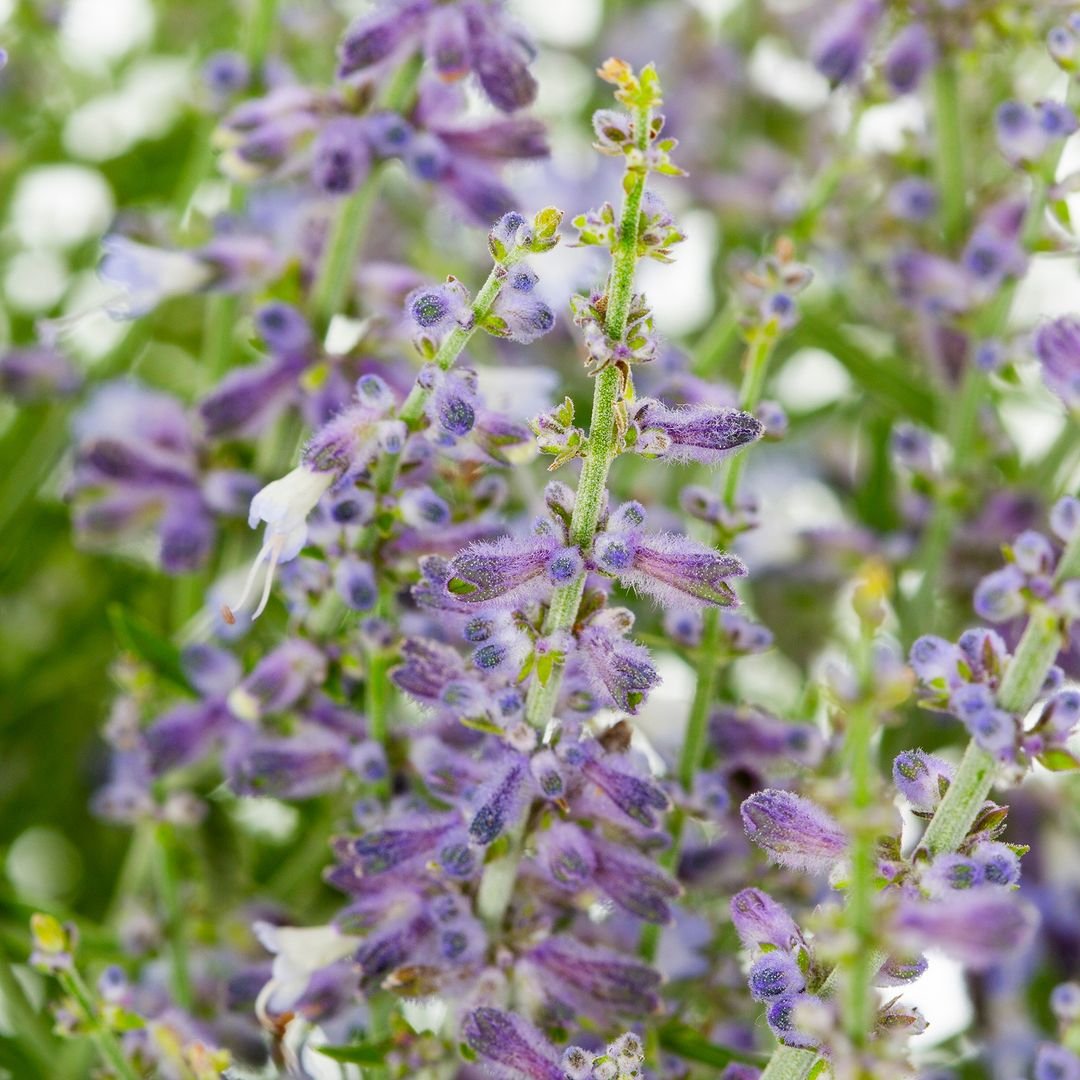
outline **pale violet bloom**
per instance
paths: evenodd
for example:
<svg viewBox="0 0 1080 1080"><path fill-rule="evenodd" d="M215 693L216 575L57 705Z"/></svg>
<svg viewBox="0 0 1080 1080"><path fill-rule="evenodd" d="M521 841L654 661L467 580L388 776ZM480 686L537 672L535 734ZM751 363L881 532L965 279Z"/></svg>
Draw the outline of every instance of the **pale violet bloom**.
<svg viewBox="0 0 1080 1080"><path fill-rule="evenodd" d="M99 267L99 274L103 280L120 288L121 292L106 302L104 310L112 318L118 320L132 319L147 314L166 298L198 292L209 284L218 273L217 268L193 251L162 249L139 243L122 236L112 235L102 241L104 256Z"/></svg>
<svg viewBox="0 0 1080 1080"><path fill-rule="evenodd" d="M257 920L253 925L253 932L263 946L274 955L271 978L258 995L256 1011L260 1018L289 1012L306 991L312 976L322 969L353 954L361 942L360 938L343 934L333 925L306 927L280 926Z"/></svg>
<svg viewBox="0 0 1080 1080"><path fill-rule="evenodd" d="M234 612L240 609L247 600L255 581L259 569L265 561L267 567L261 599L252 616L253 620L261 615L269 599L276 566L295 558L304 546L307 535L307 517L333 482L333 475L301 465L283 477L268 484L253 497L250 507L248 521L250 527L256 528L261 521L266 523L264 542L249 572L240 598L234 606L222 608L226 621L232 623L235 619Z"/></svg>

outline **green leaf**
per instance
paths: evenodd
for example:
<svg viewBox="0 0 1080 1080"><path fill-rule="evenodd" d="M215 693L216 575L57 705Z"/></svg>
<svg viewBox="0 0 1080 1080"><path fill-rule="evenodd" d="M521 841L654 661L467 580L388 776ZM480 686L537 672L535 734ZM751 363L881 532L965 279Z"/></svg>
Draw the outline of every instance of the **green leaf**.
<svg viewBox="0 0 1080 1080"><path fill-rule="evenodd" d="M155 630L149 623L116 603L109 606L108 617L121 647L135 654L150 666L157 674L189 692L195 692L182 667L179 648Z"/></svg>
<svg viewBox="0 0 1080 1080"><path fill-rule="evenodd" d="M387 1054L393 1047L393 1043L389 1039L378 1043L364 1043L344 1045L332 1045L313 1047L320 1053L338 1062L365 1065L378 1065L384 1062Z"/></svg>
<svg viewBox="0 0 1080 1080"><path fill-rule="evenodd" d="M1038 756L1037 760L1050 771L1058 772L1072 771L1080 768L1080 761L1069 751L1060 747L1051 747Z"/></svg>
<svg viewBox="0 0 1080 1080"><path fill-rule="evenodd" d="M664 1026L659 1033L661 1046L666 1050L687 1060L695 1061L721 1069L732 1062L761 1066L767 1062L764 1055L747 1053L728 1047L710 1042L694 1029L688 1026L676 1023Z"/></svg>

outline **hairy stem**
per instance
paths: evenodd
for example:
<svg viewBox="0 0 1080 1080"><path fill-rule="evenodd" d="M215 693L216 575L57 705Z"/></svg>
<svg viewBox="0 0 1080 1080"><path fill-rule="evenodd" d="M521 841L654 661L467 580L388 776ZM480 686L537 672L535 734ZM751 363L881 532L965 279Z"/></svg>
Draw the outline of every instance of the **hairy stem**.
<svg viewBox="0 0 1080 1080"><path fill-rule="evenodd" d="M584 553L589 553L606 499L608 471L615 455L616 435L616 410L622 394L622 374L611 365L596 375L589 434L570 527L570 540ZM608 281L605 331L612 341L622 341L633 295L634 276L638 255L638 236L641 206L648 174L643 171L633 175L633 183L626 192L620 217L618 240L612 254L612 267ZM576 620L586 576L584 570L575 580L555 589L544 626L545 635L570 629ZM543 685L535 679L530 687L526 704L526 719L535 727L544 728L551 719L562 678L562 668L556 667ZM652 112L646 108L635 113L635 129L639 150L647 150Z"/></svg>
<svg viewBox="0 0 1080 1080"><path fill-rule="evenodd" d="M451 369L478 327L490 312L504 284L507 274L504 266L495 265L471 305L471 317L465 326L458 325L445 337L432 362L442 371ZM432 392L416 381L396 417L410 427L414 427L423 415ZM383 455L374 475L374 490L379 501L392 489L401 457L400 453ZM377 527L370 525L362 535L358 545L361 552L370 553L378 541Z"/></svg>

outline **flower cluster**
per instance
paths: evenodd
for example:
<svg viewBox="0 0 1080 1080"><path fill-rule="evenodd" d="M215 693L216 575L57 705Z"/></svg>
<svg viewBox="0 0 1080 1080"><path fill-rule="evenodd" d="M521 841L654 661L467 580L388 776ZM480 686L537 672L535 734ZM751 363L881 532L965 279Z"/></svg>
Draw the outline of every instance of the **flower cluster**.
<svg viewBox="0 0 1080 1080"><path fill-rule="evenodd" d="M378 0L350 13L249 0L242 49L205 54L189 105L122 148L110 93L40 135L24 119L86 97L91 61L57 91L32 69L40 18L12 16L13 62L0 87L17 105L8 156L25 166L13 189L0 376L0 438L14 463L0 484L11 617L0 629L17 722L5 726L5 815L26 833L5 840L0 1066L27 1080L100 1068L117 1080L364 1076L387 1080L730 1080L924 1076L937 1017L912 1006L908 987L939 978L939 953L961 965L975 1005L966 1035L934 1044L933 1060L968 1071L1080 1080L1080 892L1068 869L1080 709L1080 320L1044 285L1080 252L1068 202L1080 185L1067 146L1079 128L1080 20L1044 5L821 3L798 5L602 4L602 38L656 58L643 66L609 58L596 73L614 100L584 94L585 26L518 4L540 47L503 0ZM76 203L33 194L61 146L105 185L93 229L74 230ZM92 809L67 845L53 831L79 781ZM71 4L51 58L74 67L81 7ZM86 712L108 698L104 737L84 762ZM190 158L163 192L158 160L174 163L189 142ZM115 73L140 91L142 58ZM93 247L99 285L76 275Z"/></svg>

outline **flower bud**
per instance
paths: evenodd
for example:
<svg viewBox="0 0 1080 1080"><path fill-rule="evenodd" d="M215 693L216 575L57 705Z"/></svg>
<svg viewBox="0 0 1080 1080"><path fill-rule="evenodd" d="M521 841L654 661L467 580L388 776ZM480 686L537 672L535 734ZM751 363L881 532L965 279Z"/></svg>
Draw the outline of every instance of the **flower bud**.
<svg viewBox="0 0 1080 1080"><path fill-rule="evenodd" d="M845 855L847 848L847 836L840 827L825 811L809 800L787 791L767 789L749 797L742 805L740 812L747 835L779 863L811 873L827 871Z"/></svg>

